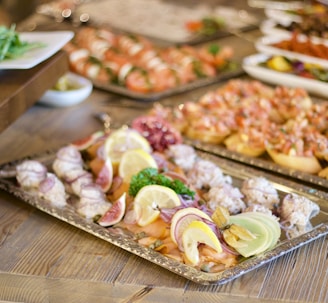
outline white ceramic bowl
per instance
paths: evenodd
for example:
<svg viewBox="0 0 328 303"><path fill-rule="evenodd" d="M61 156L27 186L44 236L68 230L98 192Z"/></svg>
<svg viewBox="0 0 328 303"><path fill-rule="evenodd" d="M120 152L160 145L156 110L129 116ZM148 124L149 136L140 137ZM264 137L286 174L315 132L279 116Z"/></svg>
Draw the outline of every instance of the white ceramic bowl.
<svg viewBox="0 0 328 303"><path fill-rule="evenodd" d="M68 72L65 76L69 84L76 88L68 90L63 91L52 89L48 90L39 100L39 103L56 107L65 107L72 106L79 103L83 101L91 94L93 86L91 82L87 79L74 73Z"/></svg>

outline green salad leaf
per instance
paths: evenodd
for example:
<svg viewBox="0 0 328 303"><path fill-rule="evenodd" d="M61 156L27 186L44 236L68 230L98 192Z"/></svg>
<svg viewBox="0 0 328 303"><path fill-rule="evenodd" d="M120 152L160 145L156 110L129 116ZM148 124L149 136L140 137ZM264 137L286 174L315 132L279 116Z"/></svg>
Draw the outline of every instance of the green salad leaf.
<svg viewBox="0 0 328 303"><path fill-rule="evenodd" d="M28 51L32 49L45 46L43 42L32 42L32 43L21 40L18 32L16 32L16 25L12 24L9 29L5 26L0 26L0 61L7 59L14 59L21 56Z"/></svg>
<svg viewBox="0 0 328 303"><path fill-rule="evenodd" d="M129 195L136 196L140 189L145 186L150 185L160 185L168 187L175 191L178 194L191 196L189 197L194 198L195 192L189 189L182 181L178 180L173 180L158 172L157 168L146 168L141 171L136 175L132 176L132 177L129 189Z"/></svg>

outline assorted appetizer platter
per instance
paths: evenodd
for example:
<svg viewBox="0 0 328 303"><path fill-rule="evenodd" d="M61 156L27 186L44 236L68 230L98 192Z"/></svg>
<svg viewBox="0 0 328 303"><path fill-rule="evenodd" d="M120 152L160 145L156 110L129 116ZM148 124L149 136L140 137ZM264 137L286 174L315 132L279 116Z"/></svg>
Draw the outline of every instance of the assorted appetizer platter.
<svg viewBox="0 0 328 303"><path fill-rule="evenodd" d="M151 100L199 87L242 74L243 70L237 63L232 60L234 53L233 49L227 45L222 46L216 43L197 47L188 45L159 47L143 36L123 33L117 33L105 27L98 28L92 27L83 27L76 34L73 40L64 47L69 56L69 61L71 70L92 80L95 86L110 91L138 99Z"/></svg>
<svg viewBox="0 0 328 303"><path fill-rule="evenodd" d="M184 144L180 135L171 125L158 117L150 123L148 117L139 117L133 122L134 128L123 127L106 133L99 131L87 138L63 147L56 151L5 164L0 167L0 187L40 210L186 278L198 283L207 284L212 283L223 284L314 240L328 233L327 218L327 194L313 189L204 152L197 152L192 146ZM148 119L146 138L142 134L145 126L142 119ZM166 128L157 128L160 123Z"/></svg>
<svg viewBox="0 0 328 303"><path fill-rule="evenodd" d="M328 68L323 68L316 64L312 64L278 55L267 55L258 53L244 58L243 65L244 70L251 76L262 81L276 85L285 85L291 87L301 87L305 89L310 93L317 96L328 98Z"/></svg>
<svg viewBox="0 0 328 303"><path fill-rule="evenodd" d="M308 18L313 18L311 17L328 13L327 6L321 3L306 3L304 6L304 2L299 2L297 5L296 1L294 7L282 9L272 8L269 7L265 9L265 13L268 18L274 20L278 22L286 23L295 22L301 23L303 21L307 21Z"/></svg>
<svg viewBox="0 0 328 303"><path fill-rule="evenodd" d="M186 141L200 149L255 166L279 173L328 188L327 168L328 164L328 141L327 134L328 120L327 101L314 102L305 89L298 87L294 88L285 86L271 87L259 81L234 79L219 87L206 93L194 102L186 102L170 108L157 105L150 111L149 116L160 116L174 125L183 135Z"/></svg>
<svg viewBox="0 0 328 303"><path fill-rule="evenodd" d="M259 39L255 44L255 46L259 52L272 55L281 55L287 57L291 57L303 61L311 63L320 65L325 68L328 68L328 42L318 42L310 38L294 33L287 36L265 36Z"/></svg>
<svg viewBox="0 0 328 303"><path fill-rule="evenodd" d="M317 28L313 28L309 25L305 28L304 23L291 22L281 23L275 21L271 19L263 21L260 27L261 31L266 35L277 36L284 36L288 37L291 33L296 32L300 35L303 35L307 37L311 37L313 41L317 41L319 43L326 42L328 38L328 32L323 24L322 26L317 25L320 22L314 23L319 27ZM328 12L326 18L324 19L328 19ZM301 25L304 27L302 29ZM321 21L324 22L326 21Z"/></svg>

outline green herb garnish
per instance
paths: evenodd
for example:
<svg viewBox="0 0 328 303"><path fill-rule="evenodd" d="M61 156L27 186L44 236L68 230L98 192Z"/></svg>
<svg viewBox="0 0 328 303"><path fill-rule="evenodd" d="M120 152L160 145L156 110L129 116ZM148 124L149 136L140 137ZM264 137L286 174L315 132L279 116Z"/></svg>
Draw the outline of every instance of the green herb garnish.
<svg viewBox="0 0 328 303"><path fill-rule="evenodd" d="M182 181L178 180L172 180L164 175L158 172L157 168L146 168L141 171L136 175L132 176L132 177L129 189L129 195L136 196L140 189L145 186L150 185L160 185L168 187L175 191L178 194L191 196L189 197L194 198L195 192L189 189Z"/></svg>
<svg viewBox="0 0 328 303"><path fill-rule="evenodd" d="M30 43L25 41L21 41L19 34L15 31L16 25L13 23L9 29L4 26L0 26L0 61L7 59L14 59L22 55L26 52L32 49L39 47L44 46L44 44L40 42L36 42Z"/></svg>
<svg viewBox="0 0 328 303"><path fill-rule="evenodd" d="M208 52L213 55L215 56L215 55L219 53L220 49L219 45L215 44L212 44L208 46Z"/></svg>

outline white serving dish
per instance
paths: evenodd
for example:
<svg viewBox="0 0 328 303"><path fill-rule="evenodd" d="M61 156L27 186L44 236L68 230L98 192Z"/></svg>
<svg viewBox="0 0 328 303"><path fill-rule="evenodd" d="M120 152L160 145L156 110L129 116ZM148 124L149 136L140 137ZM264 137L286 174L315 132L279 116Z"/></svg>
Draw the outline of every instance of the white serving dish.
<svg viewBox="0 0 328 303"><path fill-rule="evenodd" d="M287 26L291 23L290 21L286 22L277 22L276 20L272 19L266 19L261 23L260 28L261 32L265 35L270 36L289 37L290 36L290 32L286 30L278 28L277 27L278 24L282 24Z"/></svg>
<svg viewBox="0 0 328 303"><path fill-rule="evenodd" d="M320 65L324 68L328 68L328 60L322 59L316 57L310 56L295 52L284 50L270 45L280 42L291 37L290 33L289 36L266 36L262 37L255 42L255 46L259 53L260 52L265 54L276 55L281 55L290 58L294 58L306 62ZM326 41L322 43L328 47L328 42ZM313 39L310 39L315 43L319 43Z"/></svg>
<svg viewBox="0 0 328 303"><path fill-rule="evenodd" d="M57 90L53 89L48 90L40 99L38 103L56 107L66 107L75 105L83 101L91 94L93 86L91 82L87 79L74 73L68 72L65 76L67 77L67 81L77 87L76 89L72 89L64 91Z"/></svg>
<svg viewBox="0 0 328 303"><path fill-rule="evenodd" d="M260 80L271 84L287 86L292 87L301 87L307 90L308 92L319 96L328 98L328 84L324 82L306 78L286 73L273 70L260 66L259 67L259 63L264 62L270 57L270 55L258 53L244 58L243 63L243 68L246 72L246 73L255 78Z"/></svg>
<svg viewBox="0 0 328 303"><path fill-rule="evenodd" d="M289 11L276 9L270 8L268 8L264 10L266 16L270 19L275 20L275 21L284 23L293 21L297 22L301 22L302 20L302 18L298 15L287 12Z"/></svg>
<svg viewBox="0 0 328 303"><path fill-rule="evenodd" d="M33 67L42 62L50 57L58 51L69 41L73 38L74 34L72 31L52 31L50 32L23 32L19 34L21 41L33 43L31 42L39 42L44 44L44 47L35 48L28 51L20 57L13 59L7 59L0 62L0 70L5 69L28 69Z"/></svg>
<svg viewBox="0 0 328 303"><path fill-rule="evenodd" d="M290 37L291 33L292 32L281 28L278 28L278 24L286 25L287 26L291 24L291 20L286 23L280 22L276 22L276 21L272 19L268 19L264 21L260 24L260 29L262 33L268 36L281 37ZM312 36L311 35L311 40L317 43L328 43L328 40L323 38ZM301 36L306 37L306 35L299 35Z"/></svg>

